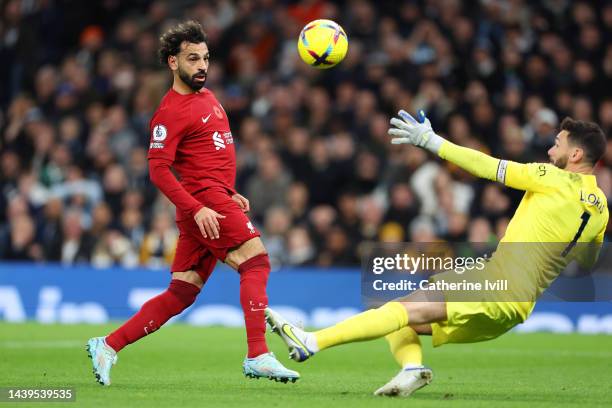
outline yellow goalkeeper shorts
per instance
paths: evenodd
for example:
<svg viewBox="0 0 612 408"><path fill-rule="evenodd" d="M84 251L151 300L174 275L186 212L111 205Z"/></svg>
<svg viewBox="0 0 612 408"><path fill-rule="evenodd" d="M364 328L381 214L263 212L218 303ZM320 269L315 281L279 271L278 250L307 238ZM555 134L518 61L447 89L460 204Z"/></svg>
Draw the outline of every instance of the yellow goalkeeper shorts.
<svg viewBox="0 0 612 408"><path fill-rule="evenodd" d="M495 338L508 331L525 320L533 308L533 302L446 302L447 321L432 323L432 342L434 347L449 343L467 343L485 341Z"/></svg>

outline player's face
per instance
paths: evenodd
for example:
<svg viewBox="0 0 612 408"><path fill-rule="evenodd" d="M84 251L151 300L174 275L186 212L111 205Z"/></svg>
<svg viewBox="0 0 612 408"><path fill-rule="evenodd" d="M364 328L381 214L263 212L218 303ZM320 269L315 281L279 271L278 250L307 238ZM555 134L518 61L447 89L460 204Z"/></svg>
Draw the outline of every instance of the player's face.
<svg viewBox="0 0 612 408"><path fill-rule="evenodd" d="M562 130L556 136L554 145L548 150L549 159L552 164L561 169L565 169L567 165L570 153L570 147L568 141L568 131Z"/></svg>
<svg viewBox="0 0 612 408"><path fill-rule="evenodd" d="M209 51L206 43L192 43L184 42L181 46L181 50L176 57L176 70L180 79L190 88L194 91L199 91L204 85L206 81L209 64Z"/></svg>

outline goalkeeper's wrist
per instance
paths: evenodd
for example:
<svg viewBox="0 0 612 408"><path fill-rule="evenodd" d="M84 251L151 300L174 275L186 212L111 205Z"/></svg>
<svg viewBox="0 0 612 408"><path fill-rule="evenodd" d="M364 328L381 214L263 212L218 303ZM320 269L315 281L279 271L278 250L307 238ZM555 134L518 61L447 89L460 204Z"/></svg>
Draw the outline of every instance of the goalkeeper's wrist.
<svg viewBox="0 0 612 408"><path fill-rule="evenodd" d="M427 134L428 138L426 143L425 143L424 147L431 152L439 156L439 152L442 145L446 140L432 131Z"/></svg>

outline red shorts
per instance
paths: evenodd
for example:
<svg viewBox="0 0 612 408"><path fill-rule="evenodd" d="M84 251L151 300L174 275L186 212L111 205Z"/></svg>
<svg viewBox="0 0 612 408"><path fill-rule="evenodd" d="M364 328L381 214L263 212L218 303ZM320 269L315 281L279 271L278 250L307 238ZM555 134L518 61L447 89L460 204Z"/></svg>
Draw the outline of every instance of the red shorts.
<svg viewBox="0 0 612 408"><path fill-rule="evenodd" d="M231 193L221 187L211 187L195 195L196 199L207 207L227 217L218 220L220 226L219 239L204 238L193 217L182 217L177 215L177 225L179 232L179 237L174 260L171 267L171 272L181 272L191 270L196 271L202 278L205 283L215 266L217 259L224 261L228 252L260 234L236 202L231 199Z"/></svg>

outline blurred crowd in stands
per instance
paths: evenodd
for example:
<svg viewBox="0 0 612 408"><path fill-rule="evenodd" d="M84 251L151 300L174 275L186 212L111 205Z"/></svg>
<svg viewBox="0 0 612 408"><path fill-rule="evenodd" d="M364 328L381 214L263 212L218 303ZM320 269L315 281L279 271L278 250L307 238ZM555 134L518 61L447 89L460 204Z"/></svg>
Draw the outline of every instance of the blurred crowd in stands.
<svg viewBox="0 0 612 408"><path fill-rule="evenodd" d="M157 62L158 35L176 22L192 18L202 23L208 34L211 60L207 84L226 109L237 146L237 190L251 200L251 213L275 265L357 266L363 242L438 241L496 242L502 235L523 193L477 179L419 149L388 144L388 120L399 110L425 109L438 133L459 144L519 162L544 161L564 116L598 122L609 136L612 129L612 5L611 1L523 0L322 1L318 0L100 1L9 0L2 2L0 34L0 259L71 263L89 262L102 268L109 265L165 267L171 262L177 237L173 207L148 180L147 154L150 118L171 82L169 70ZM331 18L341 24L349 36L349 54L339 66L323 72L304 65L296 53L296 40L303 25L316 18ZM612 140L596 172L598 182L610 201L612 197Z"/></svg>

